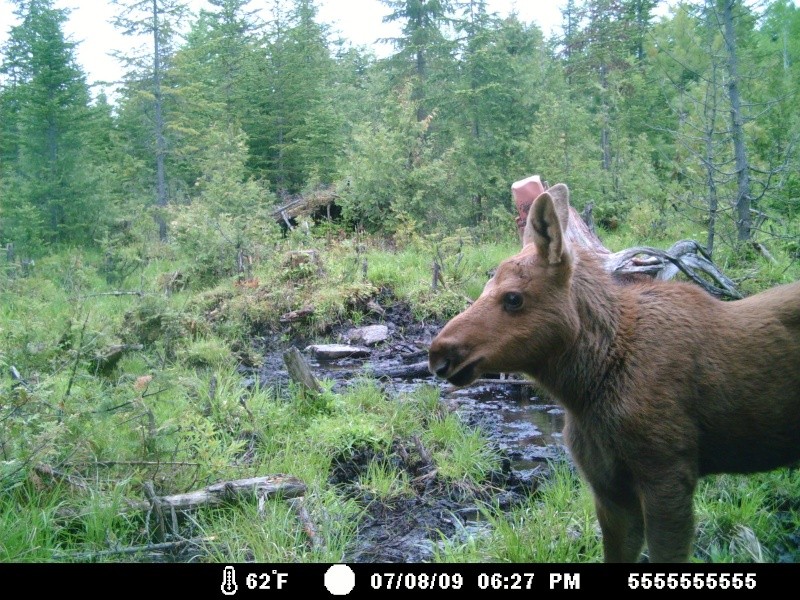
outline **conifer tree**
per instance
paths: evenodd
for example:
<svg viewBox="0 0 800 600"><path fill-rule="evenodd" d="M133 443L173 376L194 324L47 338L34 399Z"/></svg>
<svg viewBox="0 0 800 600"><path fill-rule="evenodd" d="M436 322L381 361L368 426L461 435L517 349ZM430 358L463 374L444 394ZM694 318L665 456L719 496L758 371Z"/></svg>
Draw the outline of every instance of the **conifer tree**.
<svg viewBox="0 0 800 600"><path fill-rule="evenodd" d="M27 243L31 252L37 244L79 239L87 233L87 224L93 223L99 207L91 206L85 192L86 176L90 170L84 159L90 120L88 87L84 75L75 62L75 43L67 39L62 31L68 12L54 8L52 0L16 0L16 11L21 23L11 29L9 40L4 49L2 66L3 84L0 100L3 137L0 150L7 191L0 200L4 214L2 237L7 241Z"/></svg>
<svg viewBox="0 0 800 600"><path fill-rule="evenodd" d="M118 55L131 70L128 77L130 83L144 84L151 95L152 120L153 162L155 166L155 205L162 210L168 205L166 162L168 151L167 126L165 76L175 49L179 24L187 13L186 5L178 0L113 0L121 9L115 19L115 25L127 35L146 36L150 42L148 51L132 56ZM167 239L167 226L163 212L157 212L155 216L159 231L159 236L162 241Z"/></svg>

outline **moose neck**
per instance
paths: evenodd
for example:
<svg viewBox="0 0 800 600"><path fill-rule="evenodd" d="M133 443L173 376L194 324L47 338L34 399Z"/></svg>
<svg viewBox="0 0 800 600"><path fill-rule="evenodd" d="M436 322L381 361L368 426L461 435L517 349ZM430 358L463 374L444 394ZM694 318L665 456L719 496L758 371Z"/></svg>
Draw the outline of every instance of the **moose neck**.
<svg viewBox="0 0 800 600"><path fill-rule="evenodd" d="M625 311L626 297L624 286L614 281L593 256L577 250L571 284L571 305L566 309L576 312L578 326L573 344L547 362L539 372L533 374L569 411L578 414L598 404L599 396L608 394L605 382L610 374L624 365L626 331L633 323L632 315Z"/></svg>

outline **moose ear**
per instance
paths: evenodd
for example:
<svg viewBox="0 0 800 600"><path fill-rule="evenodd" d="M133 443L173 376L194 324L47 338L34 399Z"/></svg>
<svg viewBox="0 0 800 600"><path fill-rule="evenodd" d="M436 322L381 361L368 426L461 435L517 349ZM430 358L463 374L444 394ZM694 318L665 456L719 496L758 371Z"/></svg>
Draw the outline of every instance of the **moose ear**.
<svg viewBox="0 0 800 600"><path fill-rule="evenodd" d="M549 264L554 265L569 261L570 251L565 235L567 229L569 216L569 190L565 184L557 184L536 198L529 212L526 226L523 237L523 246L534 243L538 254L547 260Z"/></svg>

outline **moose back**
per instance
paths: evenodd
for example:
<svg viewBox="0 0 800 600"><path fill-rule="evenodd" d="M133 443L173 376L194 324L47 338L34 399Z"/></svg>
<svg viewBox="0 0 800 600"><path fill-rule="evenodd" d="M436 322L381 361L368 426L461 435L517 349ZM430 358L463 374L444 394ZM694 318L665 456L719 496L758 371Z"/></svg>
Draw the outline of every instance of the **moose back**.
<svg viewBox="0 0 800 600"><path fill-rule="evenodd" d="M561 183L538 196L529 213L521 253L501 263L476 303L447 323L430 345L430 371L460 387L488 372L520 372L531 376L555 397L566 409L564 436L573 457L592 490L603 537L604 559L609 562L636 562L646 541L650 562L688 561L694 534L693 497L699 477L714 473L751 473L786 466L800 459L800 282L778 287L735 302L721 302L694 285L676 282L644 282L620 286L588 251L571 245L565 234L569 216L569 190Z"/></svg>

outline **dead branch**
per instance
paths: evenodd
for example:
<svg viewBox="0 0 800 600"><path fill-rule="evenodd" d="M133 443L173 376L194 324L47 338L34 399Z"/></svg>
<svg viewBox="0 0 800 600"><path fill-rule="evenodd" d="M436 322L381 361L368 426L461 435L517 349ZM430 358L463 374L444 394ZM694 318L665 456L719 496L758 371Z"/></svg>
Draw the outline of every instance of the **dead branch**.
<svg viewBox="0 0 800 600"><path fill-rule="evenodd" d="M9 369L10 370L10 374L13 380L19 385L26 389L29 393L31 390L27 382L21 375L19 371L15 366L11 365Z"/></svg>
<svg viewBox="0 0 800 600"><path fill-rule="evenodd" d="M292 323L306 319L314 314L315 310L314 306L305 306L300 309L288 312L280 317L279 321L282 323Z"/></svg>
<svg viewBox="0 0 800 600"><path fill-rule="evenodd" d="M755 250L760 254L768 261L773 265L777 265L778 262L765 246L759 242L753 241L752 244Z"/></svg>
<svg viewBox="0 0 800 600"><path fill-rule="evenodd" d="M111 291L113 292L98 293L94 293L80 296L81 299L106 296L116 297L125 296L133 296L144 297L145 293L141 291Z"/></svg>
<svg viewBox="0 0 800 600"><path fill-rule="evenodd" d="M624 275L643 274L661 280L670 280L679 272L714 296L722 298L741 298L741 294L737 291L734 283L719 270L699 243L693 240L683 240L675 243L668 251L647 247L634 247L604 257L605 268L612 273ZM701 275L709 276L716 285L713 284Z"/></svg>
<svg viewBox="0 0 800 600"><path fill-rule="evenodd" d="M291 230L289 219L309 215L322 208L327 208L328 215L330 219L330 207L338 198L338 194L331 188L326 188L290 198L283 204L273 209L270 215L276 220L280 219L284 221Z"/></svg>
<svg viewBox="0 0 800 600"><path fill-rule="evenodd" d="M306 490L305 484L297 478L287 475L272 475L218 483L197 491L181 494L159 497L161 506L178 511L192 510L204 506L218 506L228 502L242 501L252 498L255 493L269 497L276 497L293 498L304 494ZM130 502L129 509L149 511L152 505L150 501Z"/></svg>
<svg viewBox="0 0 800 600"><path fill-rule="evenodd" d="M73 554L59 553L53 556L53 560L60 561L91 562L95 560L120 555L124 555L159 552L174 550L179 550L187 546L194 546L199 547L205 544L215 541L216 537L207 537L205 538L196 538L179 540L171 542L156 543L144 545L118 548L94 552L78 553Z"/></svg>
<svg viewBox="0 0 800 600"><path fill-rule="evenodd" d="M310 542L313 549L322 549L324 544L312 519L305 505L305 499L303 495L289 500L289 504L296 513L303 527L303 529Z"/></svg>
<svg viewBox="0 0 800 600"><path fill-rule="evenodd" d="M424 446L419 436L415 435L412 438L412 439L419 455L425 466L433 466L434 462L430 454Z"/></svg>
<svg viewBox="0 0 800 600"><path fill-rule="evenodd" d="M47 477L52 480L67 483L69 486L86 493L90 489L89 485L83 481L73 476L57 470L46 464L39 464L33 467L33 469L37 474Z"/></svg>
<svg viewBox="0 0 800 600"><path fill-rule="evenodd" d="M525 386L537 387L537 385L535 381L522 379L504 379L482 378L474 381L473 384L490 385L502 385ZM453 389L458 389L454 387Z"/></svg>
<svg viewBox="0 0 800 600"><path fill-rule="evenodd" d="M370 371L370 375L376 378L386 378L391 379L396 378L403 379L426 378L431 375L427 361L407 365L403 365L395 367L390 367L383 369Z"/></svg>
<svg viewBox="0 0 800 600"><path fill-rule="evenodd" d="M155 525L153 535L158 542L164 542L167 532L164 511L164 503L160 497L155 493L154 486L152 481L147 481L144 485L145 493L149 500L147 513L145 522L146 530L150 532L150 520L151 514L155 519ZM171 531L176 534L179 529L175 525ZM173 522L175 517L174 509L172 509Z"/></svg>
<svg viewBox="0 0 800 600"><path fill-rule="evenodd" d="M415 485L424 482L434 479L438 474L438 469L434 469L411 480L411 483Z"/></svg>
<svg viewBox="0 0 800 600"><path fill-rule="evenodd" d="M72 462L67 465L73 467L98 467L107 468L119 466L150 467L162 467L166 466L189 467L199 467L204 463L180 461L137 461L115 460L107 461L94 461Z"/></svg>
<svg viewBox="0 0 800 600"><path fill-rule="evenodd" d="M666 251L655 248L642 246L630 248L614 253L607 249L596 235L586 224L574 208L570 206L570 217L566 234L570 242L589 250L598 257L606 270L623 280L646 276L660 280L669 280L675 277L679 272L712 295L721 298L737 299L742 297L732 280L725 276L713 262L701 245L693 240L682 240L675 243Z"/></svg>
<svg viewBox="0 0 800 600"><path fill-rule="evenodd" d="M83 346L83 342L90 314L91 313L87 312L80 334L77 346L76 354L71 373L64 396L65 400L70 397L71 390L76 376L78 366L81 360L84 349Z"/></svg>

